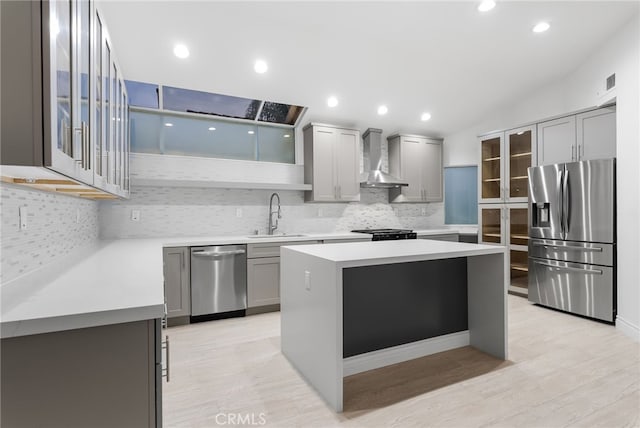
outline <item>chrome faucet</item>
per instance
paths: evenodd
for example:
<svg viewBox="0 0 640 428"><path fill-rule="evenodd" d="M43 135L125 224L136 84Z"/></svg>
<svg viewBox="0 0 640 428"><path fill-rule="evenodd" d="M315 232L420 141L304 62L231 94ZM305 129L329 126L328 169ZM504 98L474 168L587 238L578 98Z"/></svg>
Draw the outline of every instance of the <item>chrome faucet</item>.
<svg viewBox="0 0 640 428"><path fill-rule="evenodd" d="M278 219L282 219L281 213L280 198L278 193L273 193L270 198L269 209L269 219L268 234L272 236L274 232L278 227ZM275 196L277 199L277 209L275 212L273 209L273 201ZM273 217L275 213L276 217L275 222Z"/></svg>

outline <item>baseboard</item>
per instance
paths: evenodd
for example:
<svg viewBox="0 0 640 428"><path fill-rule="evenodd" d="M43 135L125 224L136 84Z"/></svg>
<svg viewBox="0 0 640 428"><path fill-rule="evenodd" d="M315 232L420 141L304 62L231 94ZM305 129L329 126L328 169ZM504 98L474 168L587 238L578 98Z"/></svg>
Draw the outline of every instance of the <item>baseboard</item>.
<svg viewBox="0 0 640 428"><path fill-rule="evenodd" d="M269 305L257 307L247 308L246 313L247 316L252 315L260 314L270 312L280 311L280 304L272 304L274 305Z"/></svg>
<svg viewBox="0 0 640 428"><path fill-rule="evenodd" d="M343 360L343 376L348 376L370 370L410 360L469 345L470 341L469 331L467 330L432 338L388 348L350 357Z"/></svg>
<svg viewBox="0 0 640 428"><path fill-rule="evenodd" d="M625 320L618 315L616 318L616 328L622 332L622 333L640 343L640 327L637 326Z"/></svg>
<svg viewBox="0 0 640 428"><path fill-rule="evenodd" d="M181 316L179 317L175 317L167 318L167 327L171 327L190 324L190 316Z"/></svg>

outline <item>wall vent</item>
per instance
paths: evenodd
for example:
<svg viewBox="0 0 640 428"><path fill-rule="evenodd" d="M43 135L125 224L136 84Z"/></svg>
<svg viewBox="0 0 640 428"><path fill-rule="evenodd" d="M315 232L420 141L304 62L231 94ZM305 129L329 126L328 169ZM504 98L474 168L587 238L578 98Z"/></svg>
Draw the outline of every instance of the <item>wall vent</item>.
<svg viewBox="0 0 640 428"><path fill-rule="evenodd" d="M606 89L607 91L615 87L615 73L606 78Z"/></svg>

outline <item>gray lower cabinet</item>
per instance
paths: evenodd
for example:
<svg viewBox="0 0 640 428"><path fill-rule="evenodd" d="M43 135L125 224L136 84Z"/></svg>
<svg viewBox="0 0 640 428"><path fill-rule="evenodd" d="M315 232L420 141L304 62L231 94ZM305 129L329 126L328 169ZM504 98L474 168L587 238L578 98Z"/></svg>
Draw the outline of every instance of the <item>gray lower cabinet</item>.
<svg viewBox="0 0 640 428"><path fill-rule="evenodd" d="M478 243L478 237L477 233L475 234L469 233L459 234L459 242L468 243Z"/></svg>
<svg viewBox="0 0 640 428"><path fill-rule="evenodd" d="M179 317L187 317L191 314L190 291L190 255L188 247L169 247L163 249L163 259L164 289L168 320Z"/></svg>
<svg viewBox="0 0 640 428"><path fill-rule="evenodd" d="M161 327L160 318L124 323L2 339L1 344L1 358L0 425L4 427L81 427L104 428L121 427L162 427L162 396Z"/></svg>
<svg viewBox="0 0 640 428"><path fill-rule="evenodd" d="M451 233L449 234L427 235L417 237L420 239L436 240L458 242L459 240L459 235L456 233Z"/></svg>
<svg viewBox="0 0 640 428"><path fill-rule="evenodd" d="M269 305L275 305L280 303L280 257L269 257L265 258L247 259L247 305L249 308Z"/></svg>
<svg viewBox="0 0 640 428"><path fill-rule="evenodd" d="M266 310L278 310L280 302L280 246L319 244L321 241L314 240L312 241L274 242L267 242L251 244L247 244L247 305L249 309L263 307L263 309L258 311L264 311L264 307L272 306Z"/></svg>

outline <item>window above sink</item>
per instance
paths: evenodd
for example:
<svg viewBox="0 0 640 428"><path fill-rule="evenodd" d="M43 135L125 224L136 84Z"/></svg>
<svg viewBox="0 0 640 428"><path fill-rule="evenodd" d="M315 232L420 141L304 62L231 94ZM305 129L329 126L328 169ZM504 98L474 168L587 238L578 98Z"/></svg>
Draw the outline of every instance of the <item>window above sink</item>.
<svg viewBox="0 0 640 428"><path fill-rule="evenodd" d="M130 131L131 139L131 151L135 153L201 157L295 164L295 141L296 127L305 111L305 107L160 85L126 80L127 87L130 91L131 121Z"/></svg>

